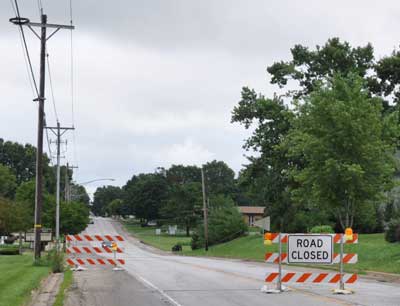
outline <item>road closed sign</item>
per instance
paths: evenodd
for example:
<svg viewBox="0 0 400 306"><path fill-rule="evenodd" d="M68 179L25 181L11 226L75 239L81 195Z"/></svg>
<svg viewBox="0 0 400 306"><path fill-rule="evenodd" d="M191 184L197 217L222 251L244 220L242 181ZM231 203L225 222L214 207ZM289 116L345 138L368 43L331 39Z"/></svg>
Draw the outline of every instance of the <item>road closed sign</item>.
<svg viewBox="0 0 400 306"><path fill-rule="evenodd" d="M324 264L332 264L333 260L333 239L332 235L323 235L301 234L296 234L290 235L289 233L288 238L288 263Z"/></svg>

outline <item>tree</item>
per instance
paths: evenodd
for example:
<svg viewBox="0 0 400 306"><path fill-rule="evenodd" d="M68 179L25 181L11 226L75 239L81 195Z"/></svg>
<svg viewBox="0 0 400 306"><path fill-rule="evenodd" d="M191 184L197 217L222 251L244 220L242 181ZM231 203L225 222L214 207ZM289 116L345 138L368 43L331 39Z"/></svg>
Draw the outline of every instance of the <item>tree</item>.
<svg viewBox="0 0 400 306"><path fill-rule="evenodd" d="M105 211L109 216L118 216L123 215L122 209L123 207L123 201L120 199L115 199L106 206Z"/></svg>
<svg viewBox="0 0 400 306"><path fill-rule="evenodd" d="M170 187L169 196L165 204L161 210L161 216L169 221L182 226L186 229L186 235L190 237L190 229L195 227L202 213L202 187L200 183L192 182L183 185L177 184Z"/></svg>
<svg viewBox="0 0 400 306"><path fill-rule="evenodd" d="M292 60L285 62L283 61L277 62L267 68L267 71L272 75L271 84L278 84L281 88L287 86L290 79L298 82L299 88L300 89L288 92L291 96L298 98L305 96L317 89L320 83L324 83L337 74L344 76L352 73L369 80L365 85L370 85L370 89L376 88L377 84L375 77L371 76L367 77L367 73L374 68L374 51L372 45L368 44L363 47L351 47L348 42L341 42L339 38L330 38L324 46L316 46L316 50L309 50L309 48L299 44L294 46L291 50Z"/></svg>
<svg viewBox="0 0 400 306"><path fill-rule="evenodd" d="M166 201L168 194L168 185L165 176L161 173L152 173L148 174L142 174L132 177L123 188L124 192L124 205L127 205L132 213L144 223L148 221L157 219L159 216L159 211Z"/></svg>
<svg viewBox="0 0 400 306"><path fill-rule="evenodd" d="M294 128L290 131L285 144L292 158L301 158L304 162L303 168L293 167L291 174L299 185L293 191L293 197L299 201L307 201L311 199L321 207L328 207L337 216L342 228L351 227L356 217L355 212L368 203L381 199L383 192L392 186L395 166L394 161L394 154L399 132L397 121L397 112L382 118L382 100L378 98L371 98L363 80L359 76L352 74L347 77L335 76L329 83L318 88L306 98L303 103L298 105L298 114L294 122Z"/></svg>
<svg viewBox="0 0 400 306"><path fill-rule="evenodd" d="M235 173L226 163L222 161L216 161L216 160L207 163L203 166L205 179L205 183L207 190L207 195L215 195L222 194L226 196L231 195L235 188L234 177Z"/></svg>
<svg viewBox="0 0 400 306"><path fill-rule="evenodd" d="M242 215L241 215L236 207L227 203L227 205L223 205L217 208L214 208L210 210L208 226L208 230L209 234L208 239L209 245L214 245L220 243L229 241L241 236L247 231L247 226L243 219ZM192 240L191 245L193 250L205 246L204 229L203 224L199 224L192 236Z"/></svg>
<svg viewBox="0 0 400 306"><path fill-rule="evenodd" d="M201 183L201 171L199 167L195 166L173 165L166 171L166 177L169 184L183 184L196 182Z"/></svg>
<svg viewBox="0 0 400 306"><path fill-rule="evenodd" d="M94 194L94 198L92 207L92 211L95 215L99 215L103 216L105 213L105 209L109 203L116 199L122 199L123 195L123 192L121 188L116 186L104 186L102 187L98 187L95 192Z"/></svg>
<svg viewBox="0 0 400 306"><path fill-rule="evenodd" d="M16 179L15 175L13 175L10 169L0 164L0 196L9 198L13 198L15 193L16 186Z"/></svg>

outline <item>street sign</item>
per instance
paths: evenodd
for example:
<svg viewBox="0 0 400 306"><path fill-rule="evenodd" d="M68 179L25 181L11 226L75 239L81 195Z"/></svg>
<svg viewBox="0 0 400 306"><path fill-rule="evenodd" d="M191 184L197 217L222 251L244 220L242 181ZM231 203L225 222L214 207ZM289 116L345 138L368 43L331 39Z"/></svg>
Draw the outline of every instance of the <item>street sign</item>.
<svg viewBox="0 0 400 306"><path fill-rule="evenodd" d="M52 240L52 229L46 228L42 228L41 233L41 242L51 242ZM25 242L34 242L35 235L34 233L34 229L31 229L25 233Z"/></svg>
<svg viewBox="0 0 400 306"><path fill-rule="evenodd" d="M293 235L289 234L288 237L288 263L317 264L332 264L333 260L333 239L332 235L294 234Z"/></svg>
<svg viewBox="0 0 400 306"><path fill-rule="evenodd" d="M117 251L118 247L116 243L114 242L112 242L112 246L111 247L113 251Z"/></svg>
<svg viewBox="0 0 400 306"><path fill-rule="evenodd" d="M263 218L254 222L254 226L256 226L265 230L268 231L270 230L270 218L269 216L264 218Z"/></svg>

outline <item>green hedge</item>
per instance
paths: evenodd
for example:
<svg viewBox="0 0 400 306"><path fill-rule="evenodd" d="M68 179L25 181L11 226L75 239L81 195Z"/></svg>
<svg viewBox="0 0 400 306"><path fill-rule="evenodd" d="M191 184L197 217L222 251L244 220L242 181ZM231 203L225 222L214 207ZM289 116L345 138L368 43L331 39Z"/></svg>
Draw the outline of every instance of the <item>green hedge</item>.
<svg viewBox="0 0 400 306"><path fill-rule="evenodd" d="M19 255L19 249L17 248L0 248L0 255Z"/></svg>
<svg viewBox="0 0 400 306"><path fill-rule="evenodd" d="M314 226L312 229L311 227L310 233L334 233L332 226L328 225L320 225L318 226Z"/></svg>
<svg viewBox="0 0 400 306"><path fill-rule="evenodd" d="M391 219L389 223L388 222L388 227L385 233L385 237L386 241L391 242L389 243L400 242L400 218L397 219Z"/></svg>

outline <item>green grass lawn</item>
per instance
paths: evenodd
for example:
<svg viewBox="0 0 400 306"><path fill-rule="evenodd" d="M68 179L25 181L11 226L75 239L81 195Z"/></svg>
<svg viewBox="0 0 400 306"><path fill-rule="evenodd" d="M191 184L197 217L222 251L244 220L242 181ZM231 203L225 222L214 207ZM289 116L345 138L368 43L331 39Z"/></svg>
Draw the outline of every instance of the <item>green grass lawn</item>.
<svg viewBox="0 0 400 306"><path fill-rule="evenodd" d="M263 244L263 236L255 234L238 238L229 242L210 247L208 253L203 249L193 251L190 248L190 238L179 236L169 236L165 234L158 236L155 233L155 228L143 228L138 225L125 225L126 228L137 237L146 243L163 250L170 251L172 246L179 242L184 242L183 254L191 256L207 256L233 258L244 259L264 262L264 254L267 252L278 252L278 244L267 246ZM363 273L367 271L374 271L400 274L400 243L389 243L385 241L383 234L360 234L358 244L349 244L344 246L344 253L358 253L358 264L345 264L345 271ZM315 267L326 269L338 269L338 265L320 265ZM282 251L286 253L286 244L282 244ZM339 253L339 245L335 244L335 252Z"/></svg>
<svg viewBox="0 0 400 306"><path fill-rule="evenodd" d="M179 234L175 236L171 236L163 232L161 235L156 235L156 227L142 227L138 224L124 223L124 227L137 238L148 244L165 251L171 251L172 246L178 243L182 244L183 251L188 251L191 249L190 246L191 237L187 237L183 234Z"/></svg>
<svg viewBox="0 0 400 306"><path fill-rule="evenodd" d="M40 285L40 280L49 274L50 268L46 266L33 266L33 258L31 252L30 254L9 256L5 255L0 255L0 306L18 306L23 304L29 299L32 289L36 288Z"/></svg>

